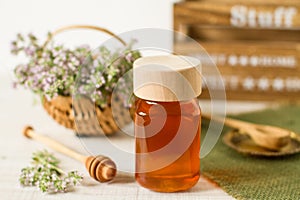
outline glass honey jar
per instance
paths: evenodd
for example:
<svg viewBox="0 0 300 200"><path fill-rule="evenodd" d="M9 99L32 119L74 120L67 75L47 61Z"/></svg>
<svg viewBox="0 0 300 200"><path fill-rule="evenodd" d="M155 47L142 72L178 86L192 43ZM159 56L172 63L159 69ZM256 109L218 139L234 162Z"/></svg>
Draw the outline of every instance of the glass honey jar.
<svg viewBox="0 0 300 200"><path fill-rule="evenodd" d="M189 189L197 183L200 176L200 161L199 156L200 146L201 114L197 98L201 93L201 76L200 72L201 68L200 61L194 58L184 56L166 55L164 56L153 56L141 58L135 61L133 70L134 80L135 108L134 123L135 127L136 169L135 177L137 182L142 186L151 190L162 192L175 192Z"/></svg>

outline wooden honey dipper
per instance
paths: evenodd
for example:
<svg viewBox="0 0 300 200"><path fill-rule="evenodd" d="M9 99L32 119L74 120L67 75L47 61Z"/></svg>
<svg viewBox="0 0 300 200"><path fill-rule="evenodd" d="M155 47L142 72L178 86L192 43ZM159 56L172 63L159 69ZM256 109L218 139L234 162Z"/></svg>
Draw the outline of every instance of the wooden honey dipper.
<svg viewBox="0 0 300 200"><path fill-rule="evenodd" d="M109 158L102 155L94 156L85 156L78 153L68 148L62 144L50 138L36 133L32 127L30 126L26 126L23 131L23 135L28 138L36 140L44 144L57 151L73 158L85 164L85 166L91 177L100 182L106 182L111 180L115 177L117 169L115 163Z"/></svg>

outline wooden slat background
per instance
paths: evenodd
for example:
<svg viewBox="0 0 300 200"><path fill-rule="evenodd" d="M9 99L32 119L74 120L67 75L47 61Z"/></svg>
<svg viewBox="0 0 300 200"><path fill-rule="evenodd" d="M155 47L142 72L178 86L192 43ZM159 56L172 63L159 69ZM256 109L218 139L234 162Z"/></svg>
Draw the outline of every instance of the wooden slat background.
<svg viewBox="0 0 300 200"><path fill-rule="evenodd" d="M211 1L207 0L201 0L203 1L182 2L174 5L174 18L177 18L174 22L174 29L180 31L180 25L209 25L228 26L232 26L231 19L231 11L234 6L244 6L248 9L255 9L256 13L261 12L271 12L273 15L275 10L280 7L289 8L293 7L298 10L293 17L292 21L292 25L290 28L300 28L300 1L270 1L269 3L264 1L243 1L243 3L235 0L231 1L227 1L215 0ZM267 28L287 28L283 25L284 21L282 18L282 23L281 27L276 27L274 24ZM248 24L242 27L249 27ZM260 27L258 24L256 27Z"/></svg>
<svg viewBox="0 0 300 200"><path fill-rule="evenodd" d="M291 30L279 29L261 29L241 28L227 27L205 26L200 26L194 25L196 26L187 26L187 30L186 34L195 39L201 39L201 41L235 41L239 40L252 41L285 41L300 42L300 29Z"/></svg>
<svg viewBox="0 0 300 200"><path fill-rule="evenodd" d="M210 55L218 67L226 87L226 91L227 99L248 100L265 100L298 101L300 98L300 1L286 1L280 2L272 0L261 1L257 0L246 1L228 0L198 0L200 1L182 2L174 5L174 29L188 35L199 43ZM233 27L230 23L230 8L238 3L262 11L274 11L274 9L283 6L291 6L296 7L299 11L294 17L293 28L282 27L280 28L265 28ZM186 41L184 37L176 35L175 39L174 48L175 53L180 54L197 56L201 57L202 50L196 45ZM221 80L215 80L215 76L211 74L210 66L206 66L205 61L202 60L203 64L203 73L209 83L217 90ZM205 87L200 98L209 98L209 91Z"/></svg>

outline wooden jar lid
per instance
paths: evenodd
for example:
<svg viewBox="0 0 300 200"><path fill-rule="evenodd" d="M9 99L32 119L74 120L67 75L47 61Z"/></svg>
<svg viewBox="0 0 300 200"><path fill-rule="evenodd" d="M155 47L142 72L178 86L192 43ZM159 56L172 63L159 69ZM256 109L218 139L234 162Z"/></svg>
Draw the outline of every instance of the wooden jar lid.
<svg viewBox="0 0 300 200"><path fill-rule="evenodd" d="M134 93L137 97L148 100L159 101L181 101L193 99L201 94L201 64L199 60L195 58L185 56L167 55L160 56L155 56L143 57L136 60L133 65L133 81Z"/></svg>

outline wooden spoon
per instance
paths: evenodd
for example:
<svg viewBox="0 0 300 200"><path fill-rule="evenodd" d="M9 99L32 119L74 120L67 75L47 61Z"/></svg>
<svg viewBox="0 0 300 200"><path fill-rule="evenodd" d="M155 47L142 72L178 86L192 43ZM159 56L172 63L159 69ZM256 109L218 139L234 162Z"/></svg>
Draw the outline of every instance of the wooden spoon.
<svg viewBox="0 0 300 200"><path fill-rule="evenodd" d="M291 139L292 131L274 126L256 124L239 120L228 118L223 119L219 117L213 117L212 120L222 123L224 123L226 126L234 128L239 130L240 133L249 135L254 142L258 145L265 148L270 150L277 151L281 149L283 147L290 143ZM202 118L203 117L207 119L211 119L211 115L202 114Z"/></svg>
<svg viewBox="0 0 300 200"><path fill-rule="evenodd" d="M36 133L32 127L30 126L26 126L23 131L23 135L27 137L38 141L44 144L57 151L73 158L85 164L86 168L89 173L91 177L100 182L106 182L111 180L115 177L116 173L116 166L114 162L109 158L102 155L94 156L85 156L78 153L68 148L62 144L50 138Z"/></svg>

